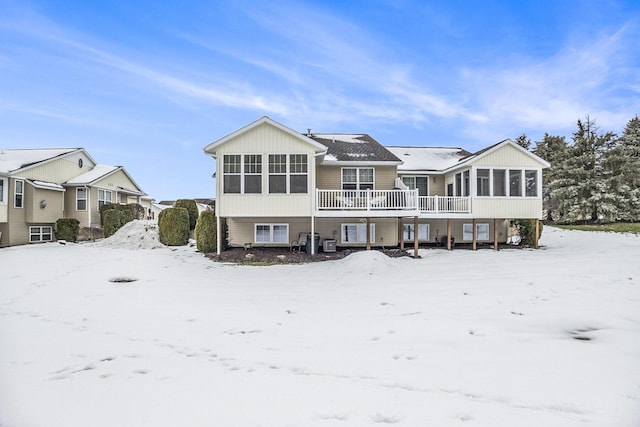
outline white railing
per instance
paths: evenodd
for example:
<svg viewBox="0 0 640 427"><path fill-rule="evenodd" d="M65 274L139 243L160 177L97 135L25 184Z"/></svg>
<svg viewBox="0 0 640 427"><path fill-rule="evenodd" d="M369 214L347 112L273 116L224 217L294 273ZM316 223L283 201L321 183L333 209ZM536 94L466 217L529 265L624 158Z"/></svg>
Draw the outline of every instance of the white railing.
<svg viewBox="0 0 640 427"><path fill-rule="evenodd" d="M419 196L419 210L424 213L471 213L471 197L434 196Z"/></svg>
<svg viewBox="0 0 640 427"><path fill-rule="evenodd" d="M316 205L318 210L385 210L417 210L418 204L418 190L326 190L316 189Z"/></svg>

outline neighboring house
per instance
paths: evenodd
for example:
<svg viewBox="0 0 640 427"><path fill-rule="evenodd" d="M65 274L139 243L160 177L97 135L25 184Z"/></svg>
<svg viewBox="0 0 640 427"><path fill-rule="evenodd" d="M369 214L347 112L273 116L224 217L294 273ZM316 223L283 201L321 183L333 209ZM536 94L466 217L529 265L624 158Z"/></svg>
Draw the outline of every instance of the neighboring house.
<svg viewBox="0 0 640 427"><path fill-rule="evenodd" d="M81 227L100 227L99 208L106 203L138 203L150 209L152 199L141 200L146 195L122 166L110 166L100 165L82 148L63 148L59 149L28 149L0 150L0 246L8 246L54 240L55 222L61 218L77 218Z"/></svg>
<svg viewBox="0 0 640 427"><path fill-rule="evenodd" d="M542 219L542 168L550 167L548 163L508 139L473 154L458 148L384 147L367 134L325 134L299 133L267 117L264 117L206 146L204 152L216 159L216 212L218 219L226 218L228 226L228 242L230 246L289 246L308 235L341 247L402 246L407 242L429 242L450 245L452 241L470 243L475 248L480 241L496 245L508 241L509 220L523 218Z"/></svg>

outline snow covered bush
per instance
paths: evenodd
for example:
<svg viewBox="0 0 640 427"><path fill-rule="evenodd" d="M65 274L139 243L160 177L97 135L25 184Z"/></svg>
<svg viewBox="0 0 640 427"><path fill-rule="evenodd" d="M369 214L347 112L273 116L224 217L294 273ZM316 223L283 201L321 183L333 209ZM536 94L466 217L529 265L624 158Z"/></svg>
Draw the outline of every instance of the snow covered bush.
<svg viewBox="0 0 640 427"><path fill-rule="evenodd" d="M180 199L175 202L174 207L181 207L187 209L189 216L189 229L194 230L196 226L197 221L199 214L197 207L196 201L189 199Z"/></svg>
<svg viewBox="0 0 640 427"><path fill-rule="evenodd" d="M160 242L168 246L178 246L187 245L189 238L190 227L189 218L189 213L187 209L182 207L176 207L172 208L168 208L162 211L158 220Z"/></svg>
<svg viewBox="0 0 640 427"><path fill-rule="evenodd" d="M59 218L56 223L56 228L55 235L57 240L65 240L71 242L76 242L78 237L79 229L79 221L74 218Z"/></svg>

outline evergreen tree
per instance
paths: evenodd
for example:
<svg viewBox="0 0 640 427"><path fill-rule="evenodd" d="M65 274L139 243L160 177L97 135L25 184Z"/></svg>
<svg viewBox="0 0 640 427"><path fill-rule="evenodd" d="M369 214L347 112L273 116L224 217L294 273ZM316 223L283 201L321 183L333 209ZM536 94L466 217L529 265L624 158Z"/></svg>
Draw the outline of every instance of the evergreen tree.
<svg viewBox="0 0 640 427"><path fill-rule="evenodd" d="M525 133L522 134L516 138L515 142L527 150L529 150L531 145L531 140L527 137Z"/></svg>
<svg viewBox="0 0 640 427"><path fill-rule="evenodd" d="M608 151L605 160L605 180L608 191L614 196L616 211L618 220L631 222L640 221L640 118L636 116L628 122L622 135L615 141L615 145Z"/></svg>
<svg viewBox="0 0 640 427"><path fill-rule="evenodd" d="M617 212L615 195L610 192L605 181L606 172L604 159L607 151L611 148L615 135L610 132L604 134L599 132L594 120L587 116L585 123L578 119L578 130L572 135L573 143L569 149L569 156L560 166L555 177L549 184L549 198L557 204L561 222L610 222L617 220Z"/></svg>
<svg viewBox="0 0 640 427"><path fill-rule="evenodd" d="M567 160L569 153L568 145L564 136L553 136L545 133L543 140L536 142L536 145L532 152L551 164L550 168L543 170L542 174L543 194L543 209L545 212L545 218L551 221L560 219L559 204L557 200L551 198L549 184L557 179L558 175L558 171L562 169L564 164Z"/></svg>

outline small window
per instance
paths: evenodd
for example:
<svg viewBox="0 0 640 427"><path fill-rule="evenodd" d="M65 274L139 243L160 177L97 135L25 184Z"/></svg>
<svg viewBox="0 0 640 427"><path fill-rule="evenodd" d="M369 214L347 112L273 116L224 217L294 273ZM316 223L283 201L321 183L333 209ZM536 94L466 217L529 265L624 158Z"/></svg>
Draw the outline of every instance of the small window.
<svg viewBox="0 0 640 427"><path fill-rule="evenodd" d="M29 241L33 243L37 242L41 242L52 241L52 235L53 235L51 226L30 226L29 229Z"/></svg>
<svg viewBox="0 0 640 427"><path fill-rule="evenodd" d="M418 241L429 241L430 229L429 224L418 224ZM414 224L404 224L403 229L404 241L414 241L415 237L415 229Z"/></svg>
<svg viewBox="0 0 640 427"><path fill-rule="evenodd" d="M85 211L87 207L87 189L85 188L77 188L76 193L76 210L81 211Z"/></svg>
<svg viewBox="0 0 640 427"><path fill-rule="evenodd" d="M237 193L241 193L241 155L223 155L223 190L225 194Z"/></svg>
<svg viewBox="0 0 640 427"><path fill-rule="evenodd" d="M366 243L366 224L360 223L355 223L351 224L341 224L341 233L342 243ZM375 224L370 224L370 243L375 242Z"/></svg>
<svg viewBox="0 0 640 427"><path fill-rule="evenodd" d="M526 197L538 197L538 187L537 170L525 170L525 193Z"/></svg>
<svg viewBox="0 0 640 427"><path fill-rule="evenodd" d="M477 223L476 226L476 241L489 241L489 223ZM473 241L473 224L468 223L463 225L463 240L468 241Z"/></svg>
<svg viewBox="0 0 640 427"><path fill-rule="evenodd" d="M5 180L2 178L0 178L0 203L4 203L5 199L4 191L5 187Z"/></svg>
<svg viewBox="0 0 640 427"><path fill-rule="evenodd" d="M342 190L361 190L374 189L374 172L373 168L342 168Z"/></svg>
<svg viewBox="0 0 640 427"><path fill-rule="evenodd" d="M83 160L84 159L80 158L78 160L78 167L81 168L83 167Z"/></svg>
<svg viewBox="0 0 640 427"><path fill-rule="evenodd" d="M477 196L490 196L490 181L489 179L490 173L489 169L477 169Z"/></svg>
<svg viewBox="0 0 640 427"><path fill-rule="evenodd" d="M493 169L493 196L496 197L502 196L506 196L506 180L505 178L506 170L502 169Z"/></svg>
<svg viewBox="0 0 640 427"><path fill-rule="evenodd" d="M522 196L522 184L521 180L522 172L521 170L509 170L509 182L510 196Z"/></svg>
<svg viewBox="0 0 640 427"><path fill-rule="evenodd" d="M289 243L289 224L255 224L255 243Z"/></svg>
<svg viewBox="0 0 640 427"><path fill-rule="evenodd" d="M14 191L14 207L17 208L23 208L24 186L24 181L20 180L16 180L15 182Z"/></svg>
<svg viewBox="0 0 640 427"><path fill-rule="evenodd" d="M99 189L98 192L98 211L105 204L113 203L112 202L112 191Z"/></svg>
<svg viewBox="0 0 640 427"><path fill-rule="evenodd" d="M455 175L455 196L462 196L462 175L463 174L459 173Z"/></svg>

